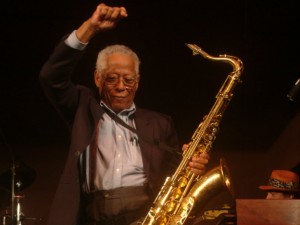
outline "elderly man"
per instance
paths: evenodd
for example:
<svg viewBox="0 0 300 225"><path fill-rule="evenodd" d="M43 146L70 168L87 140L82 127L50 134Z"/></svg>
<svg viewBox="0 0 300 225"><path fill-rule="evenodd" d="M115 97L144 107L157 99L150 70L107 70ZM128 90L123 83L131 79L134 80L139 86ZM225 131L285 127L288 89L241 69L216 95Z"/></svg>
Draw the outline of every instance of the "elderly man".
<svg viewBox="0 0 300 225"><path fill-rule="evenodd" d="M90 225L121 225L129 224L144 216L166 177L178 163L178 154L173 150L178 149L178 142L172 119L166 115L140 108L134 104L134 98L139 85L140 76L139 71L139 57L129 48L122 45L116 45L108 46L99 53L94 74L95 83L99 91L100 101L95 98L91 90L81 85L75 85L71 80L71 75L90 40L104 31L113 28L119 20L128 17L125 7L110 7L104 4L99 4L90 18L83 22L81 26L61 41L41 70L40 79L45 93L70 126L71 134L69 153L66 161L65 168L59 183L48 221L48 225L73 225L77 224ZM197 174L202 174L209 159L207 153L193 157L188 166Z"/></svg>

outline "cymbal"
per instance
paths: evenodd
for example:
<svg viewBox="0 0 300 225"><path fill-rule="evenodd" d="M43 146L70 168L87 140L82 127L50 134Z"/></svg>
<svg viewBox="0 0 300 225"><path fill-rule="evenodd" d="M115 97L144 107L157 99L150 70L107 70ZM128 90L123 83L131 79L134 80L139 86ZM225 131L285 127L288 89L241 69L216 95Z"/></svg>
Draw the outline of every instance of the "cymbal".
<svg viewBox="0 0 300 225"><path fill-rule="evenodd" d="M25 165L24 163L19 163L15 165L14 187L15 191L21 191L23 190L33 183L36 177L36 173L34 169ZM12 188L12 172L13 168L9 170L8 170L0 175L0 187L3 187L9 190L13 189Z"/></svg>
<svg viewBox="0 0 300 225"><path fill-rule="evenodd" d="M0 187L0 209L3 209L7 207L7 205L8 207L11 201L11 195L10 191L4 188Z"/></svg>

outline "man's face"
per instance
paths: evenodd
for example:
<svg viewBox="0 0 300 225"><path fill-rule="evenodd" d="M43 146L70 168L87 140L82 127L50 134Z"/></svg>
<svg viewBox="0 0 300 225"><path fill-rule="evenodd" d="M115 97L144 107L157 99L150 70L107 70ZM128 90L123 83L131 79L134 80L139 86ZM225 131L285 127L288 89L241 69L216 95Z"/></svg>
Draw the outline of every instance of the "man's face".
<svg viewBox="0 0 300 225"><path fill-rule="evenodd" d="M269 191L267 194L266 200L267 199L292 199L293 197L293 195L288 193L279 192Z"/></svg>
<svg viewBox="0 0 300 225"><path fill-rule="evenodd" d="M107 68L104 69L101 78L96 70L95 72L95 82L97 87L98 87L101 98L111 109L117 113L123 110L128 108L132 105L138 86L139 78L135 71L135 65L132 56L121 54L116 53L111 55L107 58Z"/></svg>

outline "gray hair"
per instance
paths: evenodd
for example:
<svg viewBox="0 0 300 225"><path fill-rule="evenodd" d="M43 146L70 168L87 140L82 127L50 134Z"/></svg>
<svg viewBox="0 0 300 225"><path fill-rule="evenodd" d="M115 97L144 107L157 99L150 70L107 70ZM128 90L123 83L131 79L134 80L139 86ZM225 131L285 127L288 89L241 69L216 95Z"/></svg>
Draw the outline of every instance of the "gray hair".
<svg viewBox="0 0 300 225"><path fill-rule="evenodd" d="M106 58L107 60L107 57L115 53L118 53L131 56L134 60L135 66L135 71L138 76L139 76L139 72L140 60L136 53L128 47L124 45L121 45L117 44L115 45L111 45L106 47L99 52L98 55L96 63L96 69L98 72L101 77L102 75L103 69L105 69L107 67L106 62L107 64Z"/></svg>

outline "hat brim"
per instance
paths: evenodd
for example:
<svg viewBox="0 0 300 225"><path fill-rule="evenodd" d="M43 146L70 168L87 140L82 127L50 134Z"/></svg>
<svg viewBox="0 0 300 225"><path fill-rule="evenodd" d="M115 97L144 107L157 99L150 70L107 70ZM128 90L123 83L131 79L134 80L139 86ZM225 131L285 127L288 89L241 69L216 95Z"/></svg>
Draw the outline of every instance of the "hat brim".
<svg viewBox="0 0 300 225"><path fill-rule="evenodd" d="M277 188L273 186L269 185L261 185L263 186L259 186L259 189L267 191L274 191L289 192L300 192L300 189L296 189L290 190L282 188Z"/></svg>

